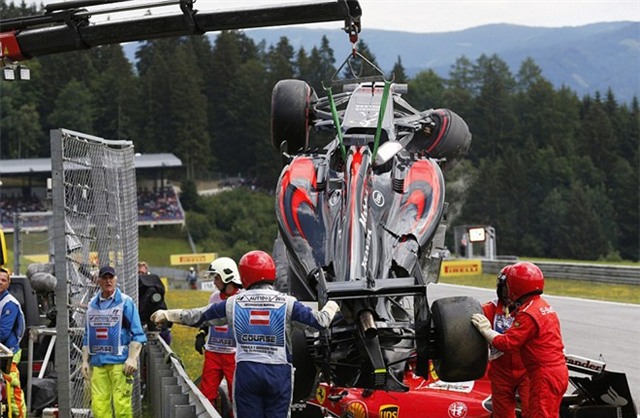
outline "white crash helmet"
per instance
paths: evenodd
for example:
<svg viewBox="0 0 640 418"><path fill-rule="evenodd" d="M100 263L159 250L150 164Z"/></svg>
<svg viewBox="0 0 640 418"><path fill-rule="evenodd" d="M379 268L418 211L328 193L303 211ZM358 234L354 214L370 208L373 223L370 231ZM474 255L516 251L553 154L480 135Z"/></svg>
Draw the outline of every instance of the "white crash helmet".
<svg viewBox="0 0 640 418"><path fill-rule="evenodd" d="M221 257L213 261L205 272L203 279L209 281L213 281L216 274L220 275L222 282L226 284L233 283L241 287L242 285L236 262L232 259L228 257Z"/></svg>

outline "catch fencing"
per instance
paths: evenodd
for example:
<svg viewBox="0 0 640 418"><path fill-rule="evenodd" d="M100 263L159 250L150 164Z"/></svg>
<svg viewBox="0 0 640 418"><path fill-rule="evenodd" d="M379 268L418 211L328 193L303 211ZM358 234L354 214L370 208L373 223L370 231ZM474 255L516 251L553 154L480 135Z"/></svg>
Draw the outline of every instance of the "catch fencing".
<svg viewBox="0 0 640 418"><path fill-rule="evenodd" d="M138 303L138 278L137 274L138 242L136 183L133 144L129 141L113 141L63 129L51 131L51 149L53 192L53 231L55 271L58 280L55 289L57 310L56 333L58 343L55 348L56 368L58 379L58 391L59 417L89 417L89 403L88 388L79 370L82 360L82 346L87 304L98 288L96 279L99 266L110 265L115 269L120 289ZM133 395L133 416L141 416L140 379L136 373Z"/></svg>
<svg viewBox="0 0 640 418"><path fill-rule="evenodd" d="M600 264L576 263L549 262L543 261L535 261L535 263L542 271L545 277L558 279L579 280L617 284L637 285L640 286L640 267ZM516 260L483 260L482 261L483 272L489 274L497 274L503 266L518 261Z"/></svg>

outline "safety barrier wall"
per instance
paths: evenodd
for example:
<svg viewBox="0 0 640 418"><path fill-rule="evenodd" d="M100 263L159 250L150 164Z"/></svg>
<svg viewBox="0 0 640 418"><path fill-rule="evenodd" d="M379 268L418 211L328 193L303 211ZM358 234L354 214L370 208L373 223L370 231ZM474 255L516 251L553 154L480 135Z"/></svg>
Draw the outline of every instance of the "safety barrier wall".
<svg viewBox="0 0 640 418"><path fill-rule="evenodd" d="M535 263L542 271L545 277L558 279L579 280L617 284L640 285L640 267L628 266L619 266L602 264L572 263L546 262L535 261ZM518 260L486 260L482 259L483 272L489 274L497 274L503 266L516 262Z"/></svg>
<svg viewBox="0 0 640 418"><path fill-rule="evenodd" d="M211 418L222 418L191 380L184 369L180 360L166 343L158 337L158 333L147 333L149 339L145 353L145 363L147 375L145 395L154 418L190 418L194 417Z"/></svg>

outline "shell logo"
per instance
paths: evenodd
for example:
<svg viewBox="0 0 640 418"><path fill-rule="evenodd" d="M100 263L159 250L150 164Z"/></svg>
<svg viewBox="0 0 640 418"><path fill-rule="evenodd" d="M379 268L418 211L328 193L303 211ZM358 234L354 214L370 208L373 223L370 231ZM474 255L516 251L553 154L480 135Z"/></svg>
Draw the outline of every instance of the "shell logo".
<svg viewBox="0 0 640 418"><path fill-rule="evenodd" d="M368 418L368 411L366 406L363 402L359 401L355 401L348 404L345 410L345 412L349 413L351 417L356 418Z"/></svg>
<svg viewBox="0 0 640 418"><path fill-rule="evenodd" d="M450 403L448 410L448 414L450 418L463 418L467 416L468 409L466 404L462 402L455 402L451 404Z"/></svg>
<svg viewBox="0 0 640 418"><path fill-rule="evenodd" d="M435 366L433 362L431 360L429 363L429 370L430 376L433 381L438 381L440 380L438 375L435 370Z"/></svg>

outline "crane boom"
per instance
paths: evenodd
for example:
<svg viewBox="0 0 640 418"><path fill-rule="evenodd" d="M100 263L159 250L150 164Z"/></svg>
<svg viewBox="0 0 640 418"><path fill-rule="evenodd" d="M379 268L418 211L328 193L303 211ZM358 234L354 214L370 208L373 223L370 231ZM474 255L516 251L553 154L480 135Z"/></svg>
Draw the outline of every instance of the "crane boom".
<svg viewBox="0 0 640 418"><path fill-rule="evenodd" d="M361 9L358 0L336 0L317 3L310 3L214 12L203 12L193 9L193 0L179 0L171 2L157 2L154 6L166 6L166 3L179 4L182 13L153 16L146 16L119 21L109 21L94 23L90 21L92 14L86 7L114 3L113 0L84 0L75 2L57 3L49 7L43 15L0 20L0 58L7 58L13 61L19 61L40 56L90 48L95 46L178 36L197 35L212 31L324 22L345 20L344 30L350 33L360 28ZM136 2L138 6L130 8L149 8L154 7ZM122 7L109 10L111 12L120 12L128 8Z"/></svg>

